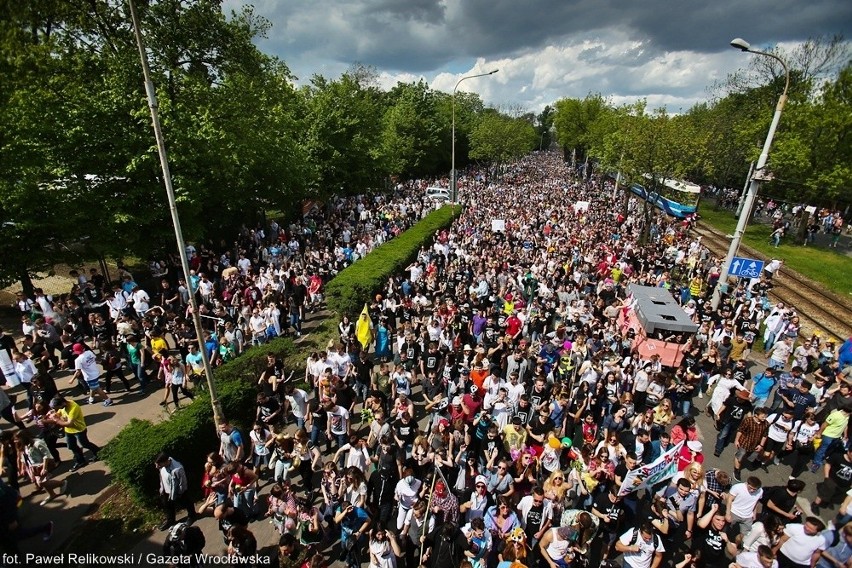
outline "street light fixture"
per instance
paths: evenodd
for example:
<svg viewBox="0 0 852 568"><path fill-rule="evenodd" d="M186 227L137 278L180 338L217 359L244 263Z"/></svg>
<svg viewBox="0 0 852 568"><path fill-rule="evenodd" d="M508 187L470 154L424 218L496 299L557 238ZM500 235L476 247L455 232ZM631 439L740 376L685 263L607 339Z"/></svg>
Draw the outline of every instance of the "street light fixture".
<svg viewBox="0 0 852 568"><path fill-rule="evenodd" d="M788 65L783 59L772 53L752 49L749 43L741 38L736 38L730 42L731 46L745 52L772 58L781 64L785 73L785 85L784 90L778 100L770 127L750 182L738 220L736 228L725 259L720 277L715 289L711 302L712 309L716 310L721 300L723 289L727 287L731 264L737 252L759 189L760 181L765 178L763 170L768 160L768 154L787 99L790 77Z"/></svg>
<svg viewBox="0 0 852 568"><path fill-rule="evenodd" d="M500 69L496 69L489 72L466 76L459 79L454 88L452 94L452 142L451 187L450 186L451 192L452 202L457 204L457 184L455 164L455 94L461 82L473 78L488 76L497 73Z"/></svg>

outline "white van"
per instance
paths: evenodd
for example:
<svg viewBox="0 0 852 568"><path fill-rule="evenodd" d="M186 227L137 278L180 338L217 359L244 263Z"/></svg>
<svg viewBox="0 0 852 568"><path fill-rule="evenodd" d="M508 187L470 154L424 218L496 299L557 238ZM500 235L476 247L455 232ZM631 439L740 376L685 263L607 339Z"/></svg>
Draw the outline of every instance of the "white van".
<svg viewBox="0 0 852 568"><path fill-rule="evenodd" d="M432 200L439 202L445 202L450 200L450 192L449 188L447 188L436 186L431 186L426 189L426 197Z"/></svg>

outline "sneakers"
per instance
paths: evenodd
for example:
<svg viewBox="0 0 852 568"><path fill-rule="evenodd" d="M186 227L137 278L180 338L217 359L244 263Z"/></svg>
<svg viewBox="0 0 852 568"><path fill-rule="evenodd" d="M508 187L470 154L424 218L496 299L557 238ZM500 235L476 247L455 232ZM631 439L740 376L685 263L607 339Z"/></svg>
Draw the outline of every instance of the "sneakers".
<svg viewBox="0 0 852 568"><path fill-rule="evenodd" d="M815 473L818 471L819 467L819 465L812 463L809 468L809 470L811 473Z"/></svg>
<svg viewBox="0 0 852 568"><path fill-rule="evenodd" d="M75 472L89 464L87 463L89 462L85 462L81 463L75 463L70 469L71 472Z"/></svg>
<svg viewBox="0 0 852 568"><path fill-rule="evenodd" d="M88 397L88 404L94 404L95 402L95 398L93 396L89 396L91 397Z"/></svg>
<svg viewBox="0 0 852 568"><path fill-rule="evenodd" d="M52 538L54 531L54 523L55 522L51 521L48 524L48 529L47 533L43 536L43 541L47 542L48 541Z"/></svg>
<svg viewBox="0 0 852 568"><path fill-rule="evenodd" d="M704 393L703 392L699 392L698 398L701 399L705 398L704 397Z"/></svg>
<svg viewBox="0 0 852 568"><path fill-rule="evenodd" d="M49 496L48 496L40 502L40 505L43 506L47 505L51 500L52 502L53 497Z"/></svg>
<svg viewBox="0 0 852 568"><path fill-rule="evenodd" d="M108 407L113 405L113 400L110 398L108 398L102 402L104 407Z"/></svg>
<svg viewBox="0 0 852 568"><path fill-rule="evenodd" d="M164 531L168 530L173 524L173 523L167 520L160 525L158 526L159 530Z"/></svg>

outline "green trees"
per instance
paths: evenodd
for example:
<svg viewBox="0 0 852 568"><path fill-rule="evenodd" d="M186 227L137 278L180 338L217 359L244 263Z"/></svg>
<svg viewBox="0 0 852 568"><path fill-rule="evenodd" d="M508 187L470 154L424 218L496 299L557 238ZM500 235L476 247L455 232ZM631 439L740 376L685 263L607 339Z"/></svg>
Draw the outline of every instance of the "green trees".
<svg viewBox="0 0 852 568"><path fill-rule="evenodd" d="M471 147L470 154L472 158L493 162L495 166L520 157L537 148L539 138L532 124L523 118L511 118L494 112L490 112L485 114L471 133L470 138Z"/></svg>
<svg viewBox="0 0 852 568"><path fill-rule="evenodd" d="M271 25L248 7L225 16L221 0L137 0L184 233L188 241L218 240L271 209L298 214L303 199L365 192L385 187L389 179L448 174L451 160L451 127L455 105L457 169L477 159L504 162L549 143L554 114L549 106L540 114L514 118L486 108L477 94L436 92L423 82L400 84L386 93L379 88L373 70L358 66L336 79L316 76L300 89L285 63L258 50L254 43ZM50 269L55 263L131 256L139 259L175 247L127 3L107 0L80 2L34 0L26 2L3 2L0 23L0 278L0 286L19 280L27 288L31 273Z"/></svg>
<svg viewBox="0 0 852 568"><path fill-rule="evenodd" d="M554 122L558 141L568 157L575 153L578 161L590 157L611 172L619 170L630 176L649 174L651 185L666 177L684 177L694 182L722 187L742 187L751 161L756 160L761 150L776 102L784 87L784 70L770 57L752 56L748 68L716 86L714 99L696 105L685 113L672 116L662 112L647 112L643 104L614 108L598 94L591 94L584 99L563 99L556 102ZM772 50L789 64L791 76L789 98L769 156L768 170L775 178L762 184L761 195L796 202L835 206L852 203L852 168L849 164L852 156L852 67L849 44L839 37L812 39L786 52Z"/></svg>

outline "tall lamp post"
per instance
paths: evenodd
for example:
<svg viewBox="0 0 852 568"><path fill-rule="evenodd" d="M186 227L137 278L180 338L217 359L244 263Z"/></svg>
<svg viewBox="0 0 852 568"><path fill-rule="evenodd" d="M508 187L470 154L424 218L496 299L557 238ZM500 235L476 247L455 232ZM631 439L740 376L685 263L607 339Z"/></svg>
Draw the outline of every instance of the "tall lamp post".
<svg viewBox="0 0 852 568"><path fill-rule="evenodd" d="M452 143L451 186L451 195L453 204L457 202L457 184L455 164L455 95L460 83L468 79L492 75L498 72L499 68L486 73L476 74L463 77L459 79L454 88L452 94Z"/></svg>
<svg viewBox="0 0 852 568"><path fill-rule="evenodd" d="M189 265L186 255L186 248L181 228L165 145L165 141L158 115L158 104L154 85L151 79L147 56L135 5L133 0L129 0L129 4L134 32L140 56L144 79L144 83L154 131L161 167L175 234L178 251L185 281L190 293L189 298L197 341L202 358L206 381L210 395L214 421L218 432L218 426L223 422L224 417L218 397L211 366L203 341L203 330L197 302L192 288Z"/></svg>
<svg viewBox="0 0 852 568"><path fill-rule="evenodd" d="M760 155L755 167L738 219L737 225L723 265L721 274L711 301L711 306L713 310L717 309L720 302L723 291L727 286L731 264L737 252L751 213L753 204L758 192L760 183L764 177L762 171L768 159L768 154L787 99L790 77L788 65L783 59L772 53L752 49L749 43L739 37L731 41L730 45L745 52L772 58L781 64L785 73L785 85L784 90L778 100L772 121Z"/></svg>

